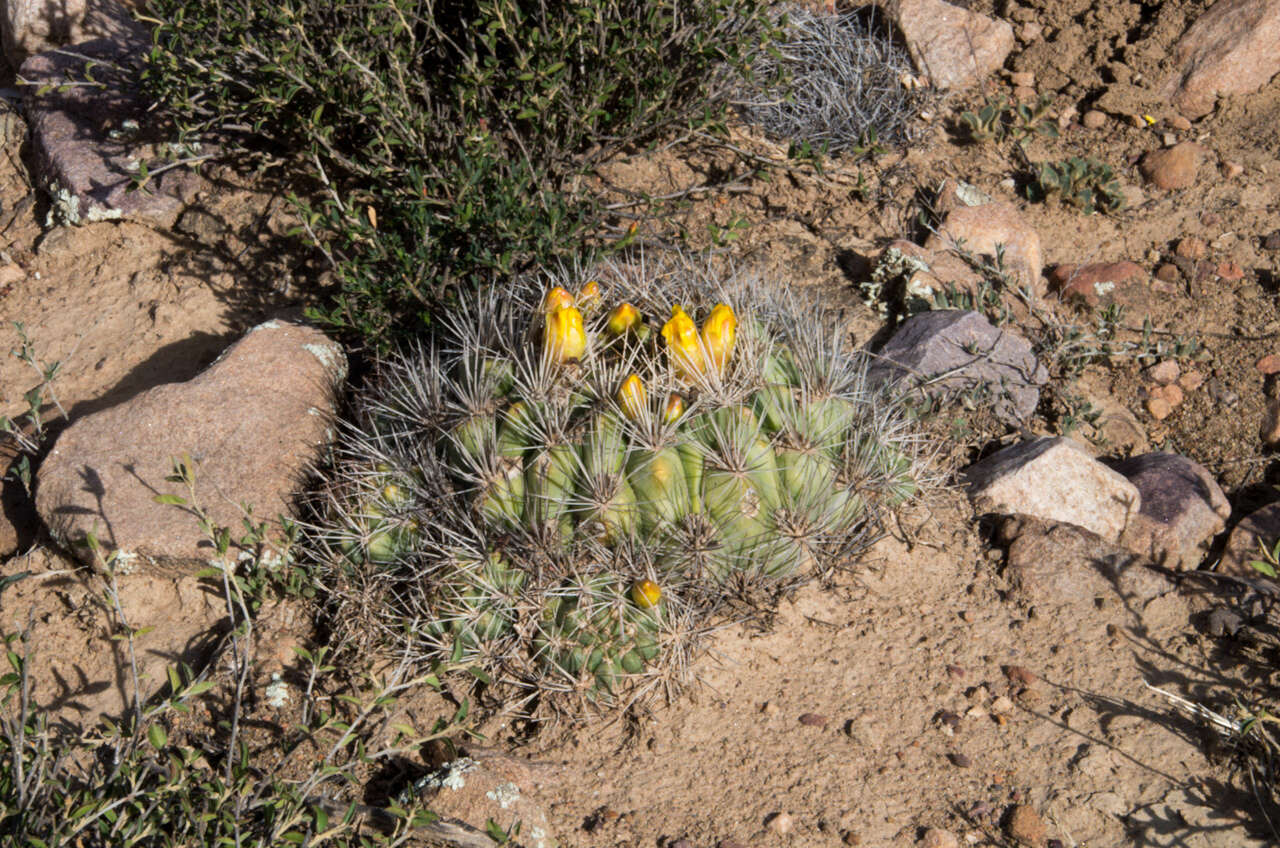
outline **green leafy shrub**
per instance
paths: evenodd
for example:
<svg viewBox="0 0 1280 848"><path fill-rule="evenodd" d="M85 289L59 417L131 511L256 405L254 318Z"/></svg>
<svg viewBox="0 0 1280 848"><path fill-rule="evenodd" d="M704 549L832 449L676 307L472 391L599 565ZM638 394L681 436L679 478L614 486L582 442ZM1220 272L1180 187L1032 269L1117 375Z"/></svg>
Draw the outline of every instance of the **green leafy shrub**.
<svg viewBox="0 0 1280 848"><path fill-rule="evenodd" d="M1086 214L1092 214L1095 210L1116 211L1124 207L1125 199L1118 180L1110 166L1091 158L1072 157L1057 163L1047 162L1040 165L1033 183L1029 186L1028 193L1032 200L1044 200L1055 195Z"/></svg>
<svg viewBox="0 0 1280 848"><path fill-rule="evenodd" d="M1036 134L1049 138L1057 138L1059 134L1057 126L1048 119L1054 101L1050 95L1042 95L1032 104L1010 104L1004 97L988 98L978 110L961 112L960 120L969 138L978 143L990 141L1002 142L1009 139L1019 143Z"/></svg>
<svg viewBox="0 0 1280 848"><path fill-rule="evenodd" d="M396 331L418 328L450 292L578 253L602 220L603 209L583 176L598 161L674 128L714 125L722 116L726 96L774 31L763 0L711 0L692 4L668 0L577 0L550 4L517 0L151 0L148 13L156 25L155 42L143 76L151 95L162 103L183 142L214 140L233 149L279 156L314 180L297 198L305 230L330 258L341 290L325 317L385 347Z"/></svg>

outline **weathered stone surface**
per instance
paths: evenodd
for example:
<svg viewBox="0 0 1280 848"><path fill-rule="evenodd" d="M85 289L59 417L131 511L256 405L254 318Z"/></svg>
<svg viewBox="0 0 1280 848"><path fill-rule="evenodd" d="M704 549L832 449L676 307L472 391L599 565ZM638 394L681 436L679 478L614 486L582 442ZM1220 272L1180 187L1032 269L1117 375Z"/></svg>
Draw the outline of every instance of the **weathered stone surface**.
<svg viewBox="0 0 1280 848"><path fill-rule="evenodd" d="M970 496L979 512L1018 513L1083 527L1112 542L1117 541L1141 508L1141 496L1137 488L1123 476L1091 457L1081 445L1066 437L1044 437L1010 446L971 466L963 472Z"/></svg>
<svg viewBox="0 0 1280 848"><path fill-rule="evenodd" d="M1141 497L1141 507L1121 540L1124 546L1166 567L1195 569L1207 551L1205 543L1223 530L1231 512L1230 505L1218 484L1203 466L1185 457L1170 453L1149 453L1117 463L1113 467L1135 485Z"/></svg>
<svg viewBox="0 0 1280 848"><path fill-rule="evenodd" d="M1271 503L1244 517L1232 530L1216 571L1220 573L1249 578L1262 578L1261 574L1250 565L1251 561L1263 559L1260 545L1264 545L1271 551L1280 537L1280 503Z"/></svg>
<svg viewBox="0 0 1280 848"><path fill-rule="evenodd" d="M994 202L975 206L957 206L948 212L937 233L933 234L925 241L924 248L930 251L954 249L995 261L998 251L1002 255L1004 267L1021 285L1029 287L1038 297L1042 297L1045 290L1042 278L1043 258L1040 236L1013 204L1005 202Z"/></svg>
<svg viewBox="0 0 1280 848"><path fill-rule="evenodd" d="M181 211L182 199L193 193L200 180L187 168L172 168L148 180L147 191L130 191L140 161L153 170L164 164L160 149L145 138L148 118L147 105L136 93L135 75L138 59L147 46L145 32L125 30L117 37L103 38L77 45L74 53L53 51L33 56L22 64L21 73L37 90L46 85L55 87L29 98L27 107L40 178L52 197L51 216L54 223L75 224L90 221L131 217L170 226ZM60 84L82 78L86 60L99 61L92 74L103 86L72 85L66 88Z"/></svg>
<svg viewBox="0 0 1280 848"><path fill-rule="evenodd" d="M1015 43L1011 24L938 0L881 0L881 4L890 13L902 34L918 68L927 75L934 86L945 89L964 88L981 82L988 74L1001 67Z"/></svg>
<svg viewBox="0 0 1280 848"><path fill-rule="evenodd" d="M58 438L38 473L37 510L55 536L73 545L91 530L105 547L121 551L125 564L147 562L178 566L210 560L213 550L191 515L173 506L154 502L157 494L188 495L182 485L165 481L175 458L189 453L196 465L196 498L216 525L231 527L237 536L243 527L242 503L252 506L255 519L270 521L290 511L292 497L328 437L336 387L345 376L346 360L342 349L314 328L272 320L257 327L225 351L214 364L188 382L157 386L119 405L75 421Z"/></svg>
<svg viewBox="0 0 1280 848"><path fill-rule="evenodd" d="M1001 538L1008 545L1006 573L1014 597L1029 606L1050 607L1072 606L1086 609L1094 607L1094 598L1118 596L1124 599L1144 602L1172 590L1174 585L1162 575L1147 567L1142 558L1078 526L1050 521L1025 515L1015 515L1005 520L1000 529Z"/></svg>
<svg viewBox="0 0 1280 848"><path fill-rule="evenodd" d="M1139 166L1140 171L1146 180L1160 189L1171 190L1185 189L1195 184L1198 167L1206 152L1203 147L1193 142L1183 142L1174 146L1151 151L1144 155Z"/></svg>
<svg viewBox="0 0 1280 848"><path fill-rule="evenodd" d="M3 10L0 20L0 31L5 56L12 67L17 68L27 56L56 47L77 42L83 37L83 24L86 11L86 0L0 0Z"/></svg>
<svg viewBox="0 0 1280 848"><path fill-rule="evenodd" d="M520 825L519 842L532 848L555 848L560 844L552 834L544 803L538 796L538 783L530 766L523 761L495 752L486 751L459 758L444 764L426 779L427 802L432 811L443 818L462 821L481 831L491 820L504 830L510 830L518 821Z"/></svg>
<svg viewBox="0 0 1280 848"><path fill-rule="evenodd" d="M1146 272L1140 265L1127 261L1095 263L1084 265L1066 264L1055 266L1048 276L1049 287L1058 291L1063 301L1079 301L1090 307L1097 307L1105 300L1111 300L1119 290L1129 286L1141 284L1146 278Z"/></svg>
<svg viewBox="0 0 1280 848"><path fill-rule="evenodd" d="M1039 387L1047 381L1047 370L1037 360L1028 342L1015 334L992 326L980 313L969 311L937 310L916 315L906 321L884 347L868 376L874 383L898 381L931 381L923 390L931 394L979 389L988 393L998 413L1009 420L1023 422L1033 413L1039 398Z"/></svg>
<svg viewBox="0 0 1280 848"><path fill-rule="evenodd" d="M1250 93L1259 89L1280 71L1280 52L1275 48L1280 42L1280 0L1218 0L1186 31L1174 46L1172 53L1177 72L1165 82L1162 92L1184 115L1193 118L1205 115L1213 110L1217 96Z"/></svg>

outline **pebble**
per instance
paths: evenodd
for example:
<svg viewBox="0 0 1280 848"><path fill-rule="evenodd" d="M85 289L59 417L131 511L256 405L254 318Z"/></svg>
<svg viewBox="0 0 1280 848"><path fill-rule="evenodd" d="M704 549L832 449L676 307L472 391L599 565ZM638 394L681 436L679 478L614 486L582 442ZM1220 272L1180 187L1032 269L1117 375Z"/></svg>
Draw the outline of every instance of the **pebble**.
<svg viewBox="0 0 1280 848"><path fill-rule="evenodd" d="M780 835L787 835L794 829L794 818L788 813L783 811L773 814L770 818L768 823L770 828L776 833Z"/></svg>
<svg viewBox="0 0 1280 848"><path fill-rule="evenodd" d="M991 705L991 713L999 715L1006 715L1010 714L1014 711L1015 707L1014 703L1007 696L1001 695L994 700Z"/></svg>
<svg viewBox="0 0 1280 848"><path fill-rule="evenodd" d="M1162 133L1162 144L1166 147L1172 147L1178 143L1178 137L1173 133Z"/></svg>
<svg viewBox="0 0 1280 848"><path fill-rule="evenodd" d="M1013 808L1006 823L1006 830L1011 839L1021 844L1035 848L1046 848L1047 829L1043 819L1034 808L1024 805L1018 805Z"/></svg>
<svg viewBox="0 0 1280 848"><path fill-rule="evenodd" d="M959 841L957 837L948 831L938 828L929 828L925 832L919 843L922 848L959 848Z"/></svg>
<svg viewBox="0 0 1280 848"><path fill-rule="evenodd" d="M815 713L805 713L799 716L799 720L800 724L811 727L825 727L828 721L827 716Z"/></svg>
<svg viewBox="0 0 1280 848"><path fill-rule="evenodd" d="M948 675L956 679L963 679L966 675L966 670L959 665L949 664L946 668Z"/></svg>
<svg viewBox="0 0 1280 848"><path fill-rule="evenodd" d="M1004 672L1006 676L1010 681L1023 686L1031 686L1037 681L1037 677L1025 667L1018 665L1011 665L1005 668Z"/></svg>
<svg viewBox="0 0 1280 848"><path fill-rule="evenodd" d="M1235 281L1244 278L1244 272L1240 265L1234 262L1227 261L1218 264L1216 268L1216 273L1219 278L1226 281Z"/></svg>
<svg viewBox="0 0 1280 848"><path fill-rule="evenodd" d="M1242 175L1244 171L1244 166L1238 162L1230 161L1224 161L1221 165L1221 172L1224 178L1230 180Z"/></svg>
<svg viewBox="0 0 1280 848"><path fill-rule="evenodd" d="M1178 281L1179 273L1177 266L1171 263L1164 263L1157 268L1155 272L1156 278L1162 282L1173 283Z"/></svg>
<svg viewBox="0 0 1280 848"><path fill-rule="evenodd" d="M1264 237L1262 245L1264 249L1271 250L1280 250L1280 230L1276 230Z"/></svg>
<svg viewBox="0 0 1280 848"><path fill-rule="evenodd" d="M1178 381L1179 386L1185 391L1193 391L1199 388L1203 385L1205 378L1199 371L1193 370L1182 375Z"/></svg>
<svg viewBox="0 0 1280 848"><path fill-rule="evenodd" d="M1138 168L1146 180L1161 189L1170 190L1186 189L1195 184L1197 171L1204 149L1194 142L1182 142L1169 147L1151 151L1144 155Z"/></svg>
<svg viewBox="0 0 1280 848"><path fill-rule="evenodd" d="M1166 385L1175 382L1180 376L1181 370L1177 362L1173 360L1164 360L1151 367L1148 376L1155 382L1162 385Z"/></svg>
<svg viewBox="0 0 1280 848"><path fill-rule="evenodd" d="M1179 131L1189 131L1192 125L1189 119L1181 115L1175 115L1167 119L1167 124L1172 128Z"/></svg>
<svg viewBox="0 0 1280 848"><path fill-rule="evenodd" d="M1034 88L1026 86L1017 86L1013 92L1015 101L1019 103L1025 103L1034 100L1037 94Z"/></svg>
<svg viewBox="0 0 1280 848"><path fill-rule="evenodd" d="M1089 129L1101 129L1107 122L1107 115L1099 110L1087 110L1082 117L1082 125Z"/></svg>
<svg viewBox="0 0 1280 848"><path fill-rule="evenodd" d="M1280 399L1270 399L1264 412L1262 424L1259 429L1259 435L1262 442L1268 446L1274 446L1280 442Z"/></svg>
<svg viewBox="0 0 1280 848"><path fill-rule="evenodd" d="M1030 21L1023 24L1019 31L1020 38L1025 42L1029 42L1034 41L1040 37L1043 31L1043 25L1034 21Z"/></svg>
<svg viewBox="0 0 1280 848"><path fill-rule="evenodd" d="M1171 408L1175 408L1183 402L1184 398L1183 392L1179 386L1171 383L1171 384L1155 387L1148 391L1153 398L1160 398L1167 402Z"/></svg>
<svg viewBox="0 0 1280 848"><path fill-rule="evenodd" d="M858 846L862 844L862 836L855 831L848 830L843 833L842 841L845 845L852 846Z"/></svg>
<svg viewBox="0 0 1280 848"><path fill-rule="evenodd" d="M1224 386L1218 379L1214 378L1209 380L1208 385L1209 392L1215 401L1229 407L1234 406L1239 402L1239 397L1235 392Z"/></svg>
<svg viewBox="0 0 1280 848"><path fill-rule="evenodd" d="M1010 81L1013 86L1018 87L1033 87L1035 84L1035 76L1033 72L1025 71L1021 72L1015 72L1010 75Z"/></svg>
<svg viewBox="0 0 1280 848"><path fill-rule="evenodd" d="M955 767L962 768L969 768L972 764L972 759L963 753L953 752L947 755L949 760Z"/></svg>
<svg viewBox="0 0 1280 848"><path fill-rule="evenodd" d="M23 280L26 275L21 267L14 263L11 263L0 266L0 286L6 286L14 284Z"/></svg>
<svg viewBox="0 0 1280 848"><path fill-rule="evenodd" d="M1192 236L1188 236L1180 240L1175 249L1176 255L1185 258L1193 260L1198 260L1204 257L1207 252L1207 245L1202 239Z"/></svg>
<svg viewBox="0 0 1280 848"><path fill-rule="evenodd" d="M945 711L939 714L938 719L940 725L953 731L957 730L961 722L961 717L956 713L949 711Z"/></svg>
<svg viewBox="0 0 1280 848"><path fill-rule="evenodd" d="M1280 372L1280 357L1275 354L1267 354L1260 358L1255 364L1255 368L1264 375L1271 375Z"/></svg>

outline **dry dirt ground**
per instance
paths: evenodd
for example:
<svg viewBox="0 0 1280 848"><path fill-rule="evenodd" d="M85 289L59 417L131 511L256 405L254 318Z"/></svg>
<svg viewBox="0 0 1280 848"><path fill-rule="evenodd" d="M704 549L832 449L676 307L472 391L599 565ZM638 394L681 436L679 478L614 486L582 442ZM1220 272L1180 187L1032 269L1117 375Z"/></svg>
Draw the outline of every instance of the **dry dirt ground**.
<svg viewBox="0 0 1280 848"><path fill-rule="evenodd" d="M944 489L903 512L868 556L826 586L808 586L782 602L773 620L725 627L698 666L699 684L637 721L602 722L529 739L494 719L484 726L489 743L548 765L541 791L562 844L570 846L914 845L931 826L949 830L965 845L1012 845L1004 820L1014 804L1033 806L1059 846L1223 846L1275 844L1280 813L1254 792L1229 743L1147 684L1230 714L1234 700L1275 703L1275 663L1249 645L1212 635L1207 613L1222 597L1217 581L1183 579L1149 602L1111 586L1053 607L1032 606L1006 583L1001 550L961 495ZM1152 357L1120 354L1089 362L1060 360L1031 431L1063 433L1089 403L1105 417L1076 431L1105 455L1170 449L1202 462L1227 491L1237 518L1273 498L1278 466L1257 435L1270 386L1253 364L1280 349L1280 252L1262 244L1280 223L1280 83L1229 101L1187 130L1175 130L1156 101L1142 102L1140 80L1158 78L1166 48L1206 4L1198 2L1151 4L1043 0L995 5L979 0L975 10L1041 25L1056 39L1019 44L1006 68L1031 71L1067 117L1061 139L1033 141L1025 154L1034 161L1086 154L1116 166L1130 203L1113 216L1024 201L1027 164L1011 145L969 143L957 122L960 111L1012 90L1004 78L940 104L913 147L861 162L835 161L823 176L799 167L761 181L725 146L637 156L612 164L607 177L617 185L658 195L703 182L713 187L665 218L641 221L644 239L713 247L790 285L817 287L845 311L857 345L883 336L884 321L855 288L888 240L919 235L929 199L944 178L958 178L1021 206L1043 240L1046 264L1132 260L1152 274L1188 235L1204 240L1208 261L1238 265L1240 279L1184 272L1162 289L1145 282L1121 293L1120 337L1136 344L1148 318L1168 357L1179 340L1182 367L1206 378L1166 420L1154 421L1144 403ZM219 172L172 232L110 221L70 229L44 226L47 200L29 180L26 141L15 131L0 156L0 264L19 265L23 275L0 286L0 318L23 322L42 359L63 362L57 395L71 417L112 405L154 384L192 377L246 327L318 295L315 261L287 241L287 206L266 187ZM5 591L4 628L32 627L62 708L74 700L76 670L118 657L69 559L45 546L19 495L10 491L4 509L18 521L23 551L2 568L46 575ZM1016 437L979 412L948 406L936 418L943 472ZM1170 134L1210 150L1192 189L1169 193L1143 186L1135 162ZM306 610L263 621L279 651L259 672L291 662L279 646L323 639ZM0 412L16 416L35 379L27 364L0 360ZM1101 129L1085 129L1077 117L1116 81L1136 83ZM282 716L253 701L249 719L265 764ZM453 707L425 695L404 708L406 717L426 728ZM1059 323L1096 331L1098 314L1050 302ZM743 129L731 143L770 156L778 151ZM1030 321L1018 330L1043 341L1046 328ZM710 223L735 236L712 245Z"/></svg>

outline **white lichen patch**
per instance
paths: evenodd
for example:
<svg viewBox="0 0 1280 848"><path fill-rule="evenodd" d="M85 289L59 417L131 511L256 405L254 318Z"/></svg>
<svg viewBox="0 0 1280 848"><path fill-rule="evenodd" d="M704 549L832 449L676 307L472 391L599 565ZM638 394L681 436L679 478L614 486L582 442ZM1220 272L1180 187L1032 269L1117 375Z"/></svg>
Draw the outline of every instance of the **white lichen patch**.
<svg viewBox="0 0 1280 848"><path fill-rule="evenodd" d="M535 848L545 848L547 835L546 831L539 827L534 826L530 831L530 837L534 842Z"/></svg>
<svg viewBox="0 0 1280 848"><path fill-rule="evenodd" d="M455 791L462 789L466 784L465 774L475 770L478 766L477 762L467 757L463 757L443 765L438 771L427 777L423 783L425 789L448 789Z"/></svg>
<svg viewBox="0 0 1280 848"><path fill-rule="evenodd" d="M277 329L284 326L282 322L276 319L271 319L255 326L250 329L248 333L253 333L262 330L266 330Z"/></svg>
<svg viewBox="0 0 1280 848"><path fill-rule="evenodd" d="M118 550L113 553L111 561L113 571L118 575L129 575L136 571L139 557L138 553L122 550Z"/></svg>
<svg viewBox="0 0 1280 848"><path fill-rule="evenodd" d="M498 803L503 810L507 809L511 806L519 802L521 797L520 791L518 786L512 782L508 781L500 783L491 790L486 793L486 797Z"/></svg>
<svg viewBox="0 0 1280 848"><path fill-rule="evenodd" d="M1094 290L1097 295L1104 295L1112 291L1116 288L1116 283L1111 281L1102 281L1094 284Z"/></svg>
<svg viewBox="0 0 1280 848"><path fill-rule="evenodd" d="M312 354L319 360L326 371L332 375L335 381L345 380L347 373L347 362L340 347L335 344L329 343L327 344L305 344L302 348Z"/></svg>
<svg viewBox="0 0 1280 848"><path fill-rule="evenodd" d="M274 709L281 709L289 702L290 697L288 684L281 679L281 675L277 672L272 674L271 681L265 688L264 694L266 705Z"/></svg>

